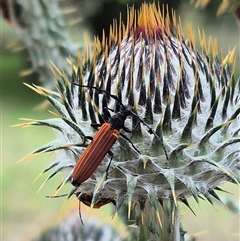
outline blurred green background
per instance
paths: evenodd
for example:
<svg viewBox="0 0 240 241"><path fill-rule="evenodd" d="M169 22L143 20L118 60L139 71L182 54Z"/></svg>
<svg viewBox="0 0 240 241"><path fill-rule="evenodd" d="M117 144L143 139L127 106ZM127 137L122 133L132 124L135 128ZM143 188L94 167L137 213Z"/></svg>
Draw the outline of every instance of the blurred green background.
<svg viewBox="0 0 240 241"><path fill-rule="evenodd" d="M36 108L44 100L22 84L23 82L32 83L38 83L38 75L33 75L26 77L20 77L20 72L29 68L29 60L26 51L17 52L9 45L18 38L13 27L1 18L1 112L1 202L2 240L9 241L28 240L46 227L54 223L68 212L69 208L61 209L64 199L49 199L44 196L52 194L64 176L56 175L38 194L37 191L47 176L46 175L33 182L40 172L50 164L54 157L46 154L37 157L30 161L29 160L16 164L17 161L38 147L55 138L55 134L47 128L38 127L24 128L9 127L20 122L19 117L42 119L52 116L46 110L41 111ZM175 8L182 21L183 29L186 29L187 21L192 22L197 37L198 27L205 29L206 37L210 35L218 39L219 46L224 56L228 50L236 46L237 69L236 73L239 77L239 29L232 13L227 13L217 18L216 15L217 7L220 1L215 1L203 10L198 10L186 0L184 1L161 1ZM200 241L216 240L221 241L239 240L239 215L227 210L221 203L216 203L215 207L217 211L207 202L202 200L200 208L192 202L193 208L197 214L197 218L187 209L181 205L181 211L184 229L195 236ZM72 27L75 39L82 39L82 29L86 30L91 39L94 34L101 34L103 28L108 30L113 18L119 18L119 12L126 13L126 4L138 6L144 1L115 1L107 0L98 2L92 1L72 1L79 9L83 22ZM235 204L239 203L239 190L236 185L226 184L221 187L235 195L220 194L221 197L231 199ZM70 184L62 192L68 193L71 188ZM85 7L80 9L80 4Z"/></svg>

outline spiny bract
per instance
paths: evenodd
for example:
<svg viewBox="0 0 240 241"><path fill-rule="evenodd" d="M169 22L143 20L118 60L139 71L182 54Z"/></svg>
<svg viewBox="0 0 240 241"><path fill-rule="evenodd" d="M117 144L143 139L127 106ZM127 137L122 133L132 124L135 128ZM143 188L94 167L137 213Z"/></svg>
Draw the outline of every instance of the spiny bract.
<svg viewBox="0 0 240 241"><path fill-rule="evenodd" d="M116 213L124 202L128 203L129 213L134 206L137 216L141 214L148 203L157 214L164 200L172 200L177 207L177 201L181 201L188 205L186 198L192 195L198 203L200 194L212 203L212 197L220 199L214 190L221 190L218 186L224 181L238 183L237 172L239 168L240 150L239 146L240 138L240 79L235 79L233 72L234 66L234 49L223 60L218 56L216 42L211 39L207 41L203 32L199 31L201 50L196 50L194 37L191 28L188 29L188 36L187 41L182 35L181 24L177 22L174 11L171 15L166 8L161 9L153 4L144 4L137 13L132 7L128 11L127 25L113 23L108 39L103 35L102 41L96 39L93 50L87 49L84 54L78 56L79 63L77 67L70 61L72 68L72 80L67 79L64 74L54 66L53 70L58 82L57 93L38 86L30 86L33 90L46 97L58 113L56 118L45 120L31 120L24 125L39 125L48 126L56 130L58 138L42 147L32 153L56 151L57 155L57 160L44 171L54 170L46 181L64 169L69 170L69 174L61 185L70 182L72 171L81 154L89 143L85 136L94 136L96 131L91 127L91 123L98 123L102 121L101 113L105 107L112 109L116 113L119 109L119 103L104 92L77 86L72 83L83 84L100 88L118 96L122 104L129 104L133 106L133 111L143 118L156 132L160 139L149 133L147 128L138 122L137 117L131 116L126 121L126 126L130 129L135 127L134 131L128 136L141 153L137 153L128 141L120 137L111 150L114 154L112 162L106 179L106 168L111 158L107 155L92 176L80 186L76 192L92 196L92 205L104 199L113 200L116 204ZM160 217L156 214L161 226ZM163 144L158 140L163 138Z"/></svg>

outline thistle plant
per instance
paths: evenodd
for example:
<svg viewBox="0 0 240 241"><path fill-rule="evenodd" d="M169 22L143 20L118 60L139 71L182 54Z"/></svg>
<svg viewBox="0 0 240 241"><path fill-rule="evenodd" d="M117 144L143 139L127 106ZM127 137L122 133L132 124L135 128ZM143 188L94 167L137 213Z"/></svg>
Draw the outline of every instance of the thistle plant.
<svg viewBox="0 0 240 241"><path fill-rule="evenodd" d="M68 24L63 15L74 10L71 8L63 11L61 4L57 1L49 1L41 0L35 1L9 0L0 2L3 13L8 20L14 27L17 34L24 44L24 48L28 53L31 64L30 68L21 72L21 76L25 76L34 73L38 73L41 84L49 88L53 89L54 78L49 67L49 61L51 60L69 76L71 72L66 66L63 60L70 55L74 56L81 43L77 43L72 40L68 30L69 22ZM23 48L22 44L11 43L12 47L18 50Z"/></svg>
<svg viewBox="0 0 240 241"><path fill-rule="evenodd" d="M204 198L212 204L214 199L221 201L216 192L221 190L220 185L224 182L239 183L238 176L240 153L240 78L235 78L234 73L235 64L234 49L223 59L218 53L216 41L212 39L206 40L204 32L199 31L200 50L196 49L195 37L189 26L187 37L183 37L182 28L173 11L169 13L168 9L154 4L143 4L139 12L129 7L127 24L113 22L108 37L103 36L101 41L96 37L93 49L87 48L84 53L77 56L78 63L68 60L73 76L69 78L53 64L52 69L57 82L56 91L33 85L29 87L47 99L55 110L53 119L43 120L27 120L24 126L36 125L49 127L57 132L57 138L31 153L28 158L40 153L56 152L56 160L42 172L51 172L44 183L62 171L67 171L67 175L59 186L58 190L64 185L72 182L72 172L79 158L90 142L87 137L94 137L96 130L90 125L104 122L104 109L108 108L112 114L117 113L120 107L119 102L132 106L132 110L135 114L127 118L124 125L134 131L125 134L139 151L139 154L128 140L120 136L112 148L113 157L109 168L106 172L111 157L107 154L94 173L76 189L74 186L69 196L76 194L79 200L85 195L91 196L91 207L105 200L111 200L115 205L115 212L124 218L133 219L138 229L138 240L184 240L185 232L180 224L179 202L185 203L194 214L186 198L191 197L197 202ZM127 213L119 212L124 205L127 205ZM151 133L144 123L150 126L155 134ZM111 97L108 93L117 96L117 100ZM141 123L136 115L142 119Z"/></svg>

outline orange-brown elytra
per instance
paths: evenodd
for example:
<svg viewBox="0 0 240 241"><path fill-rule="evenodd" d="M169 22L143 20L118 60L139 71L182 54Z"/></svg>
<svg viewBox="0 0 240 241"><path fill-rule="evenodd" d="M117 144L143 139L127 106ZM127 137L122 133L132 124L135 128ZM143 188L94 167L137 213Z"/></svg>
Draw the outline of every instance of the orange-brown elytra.
<svg viewBox="0 0 240 241"><path fill-rule="evenodd" d="M93 173L109 151L117 140L117 139L120 134L119 130L115 129L113 129L110 123L104 123L98 131L91 142L85 150L78 161L73 171L72 178L72 183L74 186L78 186L83 182L87 180Z"/></svg>
<svg viewBox="0 0 240 241"><path fill-rule="evenodd" d="M112 159L112 154L110 150L120 135L130 142L130 143L137 152L141 154L128 137L121 133L120 134L120 129L122 129L126 132L132 132L128 128L124 126L125 121L128 116L133 115L138 118L139 122L140 122L148 128L148 132L155 135L162 145L164 149L166 157L168 158L162 139L157 134L143 119L132 111L132 107L129 105L123 105L119 100L117 96L113 95L106 91L94 86L81 85L73 83L81 87L86 87L90 89L95 89L101 92L105 93L117 101L120 105L120 111L112 116L102 125L93 138L91 142L82 154L73 170L72 179L72 184L76 187L80 186L82 182L86 181L94 172L105 157L107 153L111 154L111 159L108 166L107 171L109 167ZM104 116L110 116L109 112L108 114ZM100 126L96 125L92 124L92 126ZM72 192L69 196L70 196L74 193Z"/></svg>

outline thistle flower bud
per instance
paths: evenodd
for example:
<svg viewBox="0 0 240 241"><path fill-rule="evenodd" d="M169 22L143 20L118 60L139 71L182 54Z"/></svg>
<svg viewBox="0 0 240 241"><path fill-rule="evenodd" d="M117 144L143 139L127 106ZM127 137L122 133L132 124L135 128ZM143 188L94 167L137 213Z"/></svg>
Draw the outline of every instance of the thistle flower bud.
<svg viewBox="0 0 240 241"><path fill-rule="evenodd" d="M78 55L78 67L69 61L72 67L72 79L67 79L62 71L54 66L53 70L58 82L57 92L47 90L38 86L30 87L38 93L46 97L57 111L57 117L52 119L28 121L29 125L44 125L55 129L59 137L32 153L55 151L57 155L56 161L43 172L53 170L46 181L65 168L69 173L61 185L71 181L72 171L82 153L89 144L86 137L95 135L95 131L90 124L103 122L102 114L107 107L115 113L119 112L119 101L125 105L131 105L135 114L126 119L125 124L129 129L133 129L132 133L126 135L140 152L136 152L130 142L120 136L112 148L113 158L107 174L106 170L110 157L106 156L91 177L71 192L92 196L91 207L105 199L115 202L115 211L118 212L124 202L128 204L128 217L135 218L136 224L140 227L139 240L146 240L146 236L152 240L179 240L184 234L179 223L178 200L184 203L191 209L186 198L192 196L199 203L199 196L205 197L211 204L213 198L220 199L216 193L223 181L238 183L237 172L240 156L240 79L234 78L234 49L222 60L218 54L216 42L211 39L207 41L203 32L199 33L201 49L197 50L195 46L195 37L189 27L187 39L183 37L181 24L177 22L175 13L170 14L167 8L161 8L153 4L143 4L140 10L128 9L128 17L126 26L121 23L114 22L110 30L109 38L103 35L102 41L95 39L93 51L87 49L84 55ZM150 132L146 125L151 127L155 135ZM117 96L119 100L114 99L108 93ZM90 89L91 85L99 89ZM139 123L138 115L143 121ZM135 216L131 216L133 208ZM80 86L86 84L89 88Z"/></svg>

